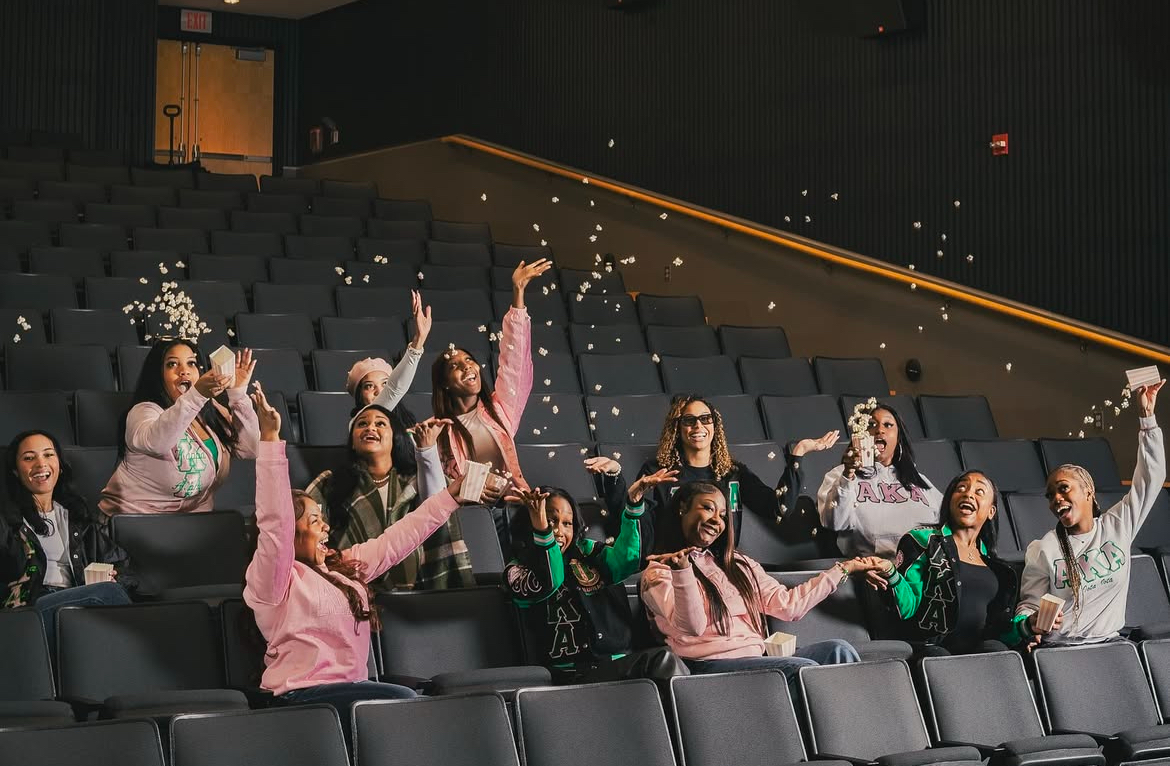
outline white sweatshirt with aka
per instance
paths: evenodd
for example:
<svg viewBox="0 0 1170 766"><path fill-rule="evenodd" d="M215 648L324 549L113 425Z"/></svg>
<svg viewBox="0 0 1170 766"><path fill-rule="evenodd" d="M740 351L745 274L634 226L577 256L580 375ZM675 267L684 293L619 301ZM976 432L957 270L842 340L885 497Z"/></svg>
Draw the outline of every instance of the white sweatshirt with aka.
<svg viewBox="0 0 1170 766"><path fill-rule="evenodd" d="M926 477L922 477L930 486L925 489L913 485L907 490L899 480L895 467L875 464L871 473L869 469L858 470L852 480L844 477L844 465L839 465L827 473L817 494L817 503L822 525L833 530L846 533L838 536L838 545L845 556L877 555L892 558L902 535L920 525L938 523L941 494Z"/></svg>
<svg viewBox="0 0 1170 766"><path fill-rule="evenodd" d="M1131 488L1124 498L1096 519L1089 533L1068 536L1072 554L1081 575L1079 610L1073 611L1073 596L1064 559L1055 529L1028 545L1017 614L1031 614L1038 610L1040 598L1046 593L1065 600L1063 627L1045 636L1044 644L1074 644L1099 642L1115 638L1124 625L1130 576L1131 545L1157 498L1166 475L1166 461L1162 433L1153 415L1140 418L1139 449Z"/></svg>

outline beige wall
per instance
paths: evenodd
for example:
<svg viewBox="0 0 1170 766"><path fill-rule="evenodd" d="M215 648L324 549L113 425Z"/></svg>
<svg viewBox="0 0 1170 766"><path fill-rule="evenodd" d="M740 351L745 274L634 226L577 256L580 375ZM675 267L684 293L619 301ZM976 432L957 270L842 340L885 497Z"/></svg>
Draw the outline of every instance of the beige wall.
<svg viewBox="0 0 1170 766"><path fill-rule="evenodd" d="M636 257L636 263L622 268L627 289L656 294L701 294L711 324L780 324L786 329L795 355L874 356L881 358L892 387L899 393L984 393L991 402L1001 434L1006 437L1066 436L1084 428L1087 435L1099 434L1081 422L1092 406L1106 399L1118 400L1126 369L1151 362L1031 325L971 306L952 302L946 323L940 318L943 300L927 292L824 263L793 249L771 245L672 213L662 221L660 209L468 149L432 141L311 165L302 174L325 178L377 180L383 198L430 198L436 218L490 222L496 241L535 245L546 238L561 266L589 267L596 252ZM1117 418L1107 413L1105 435L1111 439L1123 475L1131 474L1135 458L1136 417L1130 409ZM920 360L924 375L913 384L904 376L905 361L912 357ZM667 283L663 270L678 256L684 260Z"/></svg>

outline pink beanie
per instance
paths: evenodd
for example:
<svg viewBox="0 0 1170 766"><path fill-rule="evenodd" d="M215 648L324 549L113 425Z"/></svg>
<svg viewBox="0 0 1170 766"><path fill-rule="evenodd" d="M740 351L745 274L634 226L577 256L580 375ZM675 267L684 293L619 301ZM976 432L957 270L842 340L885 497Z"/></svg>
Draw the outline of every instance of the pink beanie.
<svg viewBox="0 0 1170 766"><path fill-rule="evenodd" d="M365 358L354 365L348 373L346 384L346 390L351 395L355 394L358 385L365 376L372 372L384 372L388 377L393 371L393 367L382 358Z"/></svg>

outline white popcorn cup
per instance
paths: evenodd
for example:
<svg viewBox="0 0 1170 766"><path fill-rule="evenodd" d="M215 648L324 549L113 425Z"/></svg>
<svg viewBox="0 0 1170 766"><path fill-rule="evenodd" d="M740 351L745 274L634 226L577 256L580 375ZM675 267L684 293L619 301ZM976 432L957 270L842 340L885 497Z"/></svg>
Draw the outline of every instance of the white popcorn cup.
<svg viewBox="0 0 1170 766"><path fill-rule="evenodd" d="M106 563L91 563L84 570L85 585L100 583L110 581L110 575L113 570L113 565Z"/></svg>
<svg viewBox="0 0 1170 766"><path fill-rule="evenodd" d="M1034 620L1034 626L1039 630L1045 632L1050 631L1057 616L1065 603L1065 600L1056 597L1049 594L1044 594L1040 600L1039 607Z"/></svg>
<svg viewBox="0 0 1170 766"><path fill-rule="evenodd" d="M764 642L765 650L766 655L772 657L785 657L792 656L796 650L796 636L794 635L781 632L775 632L768 637Z"/></svg>

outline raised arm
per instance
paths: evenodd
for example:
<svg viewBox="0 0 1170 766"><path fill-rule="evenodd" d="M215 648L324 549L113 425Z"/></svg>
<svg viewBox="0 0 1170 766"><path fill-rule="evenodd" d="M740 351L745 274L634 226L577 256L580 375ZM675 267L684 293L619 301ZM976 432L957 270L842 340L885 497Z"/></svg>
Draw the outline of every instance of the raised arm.
<svg viewBox="0 0 1170 766"><path fill-rule="evenodd" d="M1138 389L1139 423L1139 440L1137 460L1130 490L1118 505L1107 512L1120 514L1128 523L1132 534L1136 534L1148 515L1162 489L1166 476L1166 458L1162 432L1156 421L1154 409L1158 392L1165 381Z"/></svg>
<svg viewBox="0 0 1170 766"><path fill-rule="evenodd" d="M442 463L437 446L438 435L452 422L447 419L440 419L432 417L416 425L407 431L412 435L415 446L415 455L417 467L417 488L419 497L424 500L443 490L447 485Z"/></svg>
<svg viewBox="0 0 1170 766"><path fill-rule="evenodd" d="M521 606L526 606L546 600L560 588L564 581L564 559L547 520L546 505L547 496L537 491L521 491L520 497L529 516L533 532L530 544L521 547L515 559L509 562L504 572L504 582L512 598Z"/></svg>
<svg viewBox="0 0 1170 766"><path fill-rule="evenodd" d="M647 523L643 504L635 507L625 507L621 517L621 528L613 544L605 547L603 559L613 582L621 582L639 570L643 552L642 535L643 526Z"/></svg>
<svg viewBox="0 0 1170 766"><path fill-rule="evenodd" d="M141 402L132 407L126 419L126 444L128 450L147 454L157 458L165 458L169 456L208 400L203 394L193 387L181 396L169 407L165 409L152 402Z"/></svg>
<svg viewBox="0 0 1170 766"><path fill-rule="evenodd" d="M258 530L257 549L247 570L245 595L248 602L270 605L280 604L288 597L295 555L295 517L284 442L279 439L280 417L264 398L263 392L258 390L253 399L260 414L261 438L256 466L256 522Z"/></svg>
<svg viewBox="0 0 1170 766"><path fill-rule="evenodd" d="M822 525L829 529L838 531L852 528L855 524L856 477L847 475L846 465L834 467L825 476L817 494L817 506Z"/></svg>
<svg viewBox="0 0 1170 766"><path fill-rule="evenodd" d="M228 407L237 437L237 442L231 453L236 457L247 459L257 458L260 437L258 420L247 390L257 363L250 349L245 348L236 352L236 359L234 379L231 385L226 391L228 402Z"/></svg>
<svg viewBox="0 0 1170 766"><path fill-rule="evenodd" d="M495 393L497 403L505 410L509 424L510 435L514 436L521 420L533 383L533 368L531 354L531 320L524 302L524 292L530 281L553 267L549 259L540 259L530 265L521 261L512 274L513 294L512 306L503 318L499 350L499 363Z"/></svg>
<svg viewBox="0 0 1170 766"><path fill-rule="evenodd" d="M459 504L456 498L463 480L460 476L448 489L437 493L422 503L418 508L390 526L377 538L352 546L343 552L344 557L357 559L365 565L365 575L367 582L377 578L408 555L448 520Z"/></svg>

